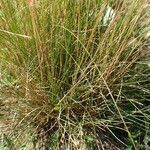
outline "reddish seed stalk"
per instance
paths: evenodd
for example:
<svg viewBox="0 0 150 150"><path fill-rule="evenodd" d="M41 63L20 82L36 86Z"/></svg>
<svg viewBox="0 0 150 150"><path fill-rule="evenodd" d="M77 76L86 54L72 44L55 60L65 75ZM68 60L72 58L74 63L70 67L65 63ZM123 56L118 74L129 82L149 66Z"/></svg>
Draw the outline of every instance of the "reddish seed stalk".
<svg viewBox="0 0 150 150"><path fill-rule="evenodd" d="M40 70L41 80L42 82L43 80L43 71L42 67L43 59L43 52L41 48L41 42L40 37L37 26L37 22L36 9L36 0L28 0L28 3L30 11L32 22L34 37L36 45L38 60Z"/></svg>

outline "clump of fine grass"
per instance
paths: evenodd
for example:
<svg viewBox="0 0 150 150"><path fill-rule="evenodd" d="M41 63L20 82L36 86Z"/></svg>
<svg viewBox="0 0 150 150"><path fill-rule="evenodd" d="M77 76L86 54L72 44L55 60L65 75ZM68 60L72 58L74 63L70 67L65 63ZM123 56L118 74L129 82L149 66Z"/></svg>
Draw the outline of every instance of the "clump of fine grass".
<svg viewBox="0 0 150 150"><path fill-rule="evenodd" d="M0 5L1 9L0 14L1 23L0 24L0 37L1 81L0 85L1 87L2 103L10 113L7 117L5 113L3 122L8 125L9 135L14 141L14 148L27 143L26 138L24 138L23 133L32 133L31 137L36 134L38 139L43 138L44 147L51 145L49 141L55 135L56 142L53 145L54 149L87 149L88 147L104 149L104 140L115 146L115 141L123 147L130 141L131 145L135 148L137 147L130 129L140 122L137 118L133 123L129 117L138 118L135 113L130 113L137 110L137 106L134 104L131 109L125 109L134 102L127 98L127 94L123 95L125 92L122 88L124 84L122 81L134 66L133 64L139 59L140 53L144 51L143 45L144 39L143 33L147 26L147 22L143 22L140 27L140 19L143 15L143 11L148 7L148 0L118 1L107 2L98 0L77 1L67 0L54 0L50 2L46 0L40 1L33 0L25 1L7 1L1 0ZM107 10L108 6L114 9L115 14L104 25L104 17ZM141 107L137 112L143 112L145 117L149 117L145 108ZM116 133L117 129L123 135L119 138ZM145 106L137 99L136 103ZM33 128L33 131L28 131ZM113 137L114 140L109 140Z"/></svg>

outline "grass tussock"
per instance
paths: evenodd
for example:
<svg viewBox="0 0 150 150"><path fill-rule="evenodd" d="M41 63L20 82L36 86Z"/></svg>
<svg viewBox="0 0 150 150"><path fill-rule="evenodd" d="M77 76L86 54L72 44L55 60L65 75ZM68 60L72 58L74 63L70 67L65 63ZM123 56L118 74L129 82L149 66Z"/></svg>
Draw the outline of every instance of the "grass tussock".
<svg viewBox="0 0 150 150"><path fill-rule="evenodd" d="M83 0L78 1L72 0L44 0L40 1L36 0L16 0L12 1L6 0L1 0L0 5L0 72L0 88L1 99L0 103L4 108L0 117L5 126L5 131L2 135L4 146L8 146L13 149L26 145L32 141L33 147L37 148L38 139L42 139L42 144L49 149L106 149L108 143L112 147L117 147L124 148L129 146L138 149L141 144L148 135L149 121L150 117L149 110L149 76L147 76L149 69L145 63L144 67L139 61L141 54L147 54L148 49L146 48L148 22L143 19L148 6L148 0L119 1ZM113 18L110 14L109 19L104 18L109 6L113 9ZM137 136L135 127L139 132ZM143 140L139 140L142 136ZM41 149L39 145L37 149Z"/></svg>

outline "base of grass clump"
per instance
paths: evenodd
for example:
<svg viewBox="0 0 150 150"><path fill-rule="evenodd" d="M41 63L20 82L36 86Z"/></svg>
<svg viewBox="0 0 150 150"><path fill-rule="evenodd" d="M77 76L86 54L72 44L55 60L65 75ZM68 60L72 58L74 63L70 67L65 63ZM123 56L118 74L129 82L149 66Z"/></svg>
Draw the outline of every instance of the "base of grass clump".
<svg viewBox="0 0 150 150"><path fill-rule="evenodd" d="M65 150L108 149L138 149L149 146L149 108L149 66L137 64L143 55L146 54L148 34L146 34L148 23L145 19L148 7L148 0L118 1L107 2L99 0L78 1L66 0L40 1L36 0L32 1L7 1L1 0L0 5L1 9L0 13L0 17L3 21L0 24L0 57L1 61L0 68L0 106L2 106L0 112L1 121L6 128L1 133L1 147L11 149L60 149ZM139 133L136 134L138 128Z"/></svg>

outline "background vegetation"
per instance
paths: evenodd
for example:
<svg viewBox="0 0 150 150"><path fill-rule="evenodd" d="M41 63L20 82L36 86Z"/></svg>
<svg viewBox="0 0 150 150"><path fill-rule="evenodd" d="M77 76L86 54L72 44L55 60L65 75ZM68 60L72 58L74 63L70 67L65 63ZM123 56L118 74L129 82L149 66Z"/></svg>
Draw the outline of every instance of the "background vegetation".
<svg viewBox="0 0 150 150"><path fill-rule="evenodd" d="M150 142L149 123L150 125L150 109L149 105L150 99L150 69L148 57L149 53L148 37L149 21L147 17L147 13L149 9L148 0L109 1L95 0L40 0L1 0L0 4L0 93L1 149L7 148L11 150L18 149L64 149L72 150L81 149L85 150L106 149L148 149ZM104 21L108 8L114 9L113 15L110 15L108 19Z"/></svg>

